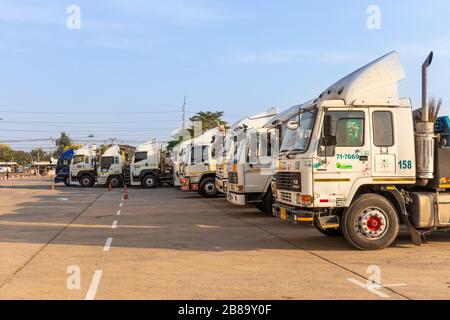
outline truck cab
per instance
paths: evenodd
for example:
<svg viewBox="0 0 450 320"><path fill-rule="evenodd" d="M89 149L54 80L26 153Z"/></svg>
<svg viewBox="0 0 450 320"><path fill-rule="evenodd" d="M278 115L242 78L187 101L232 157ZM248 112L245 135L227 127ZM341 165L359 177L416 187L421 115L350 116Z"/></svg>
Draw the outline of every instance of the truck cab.
<svg viewBox="0 0 450 320"><path fill-rule="evenodd" d="M238 133L238 132L246 127L249 128L260 125L262 123L267 120L268 117L277 113L277 109L273 108L265 112L256 114L249 117L244 118L232 124L229 128L226 133L220 136L222 145L219 154L217 158L216 171L216 177L215 181L216 187L220 193L224 193L227 194L228 190L228 163L233 152L235 146L234 142L234 138Z"/></svg>
<svg viewBox="0 0 450 320"><path fill-rule="evenodd" d="M217 196L218 191L215 185L216 161L217 161L213 149L213 138L218 134L219 129L215 128L207 131L198 137L193 139L191 143L187 146L182 169L181 190L186 191L195 191L204 196L209 197Z"/></svg>
<svg viewBox="0 0 450 320"><path fill-rule="evenodd" d="M446 230L450 228L450 195L447 191L450 185L445 182L450 173L447 164L450 158L450 148L446 146L445 130L439 130L442 118L436 118L437 108L428 108L427 82L424 82L422 111L413 113L410 99L398 97L397 83L404 78L404 71L397 53L391 52L354 72L331 86L316 98L299 107L298 114L292 117L287 126L287 131L283 139L274 184L275 202L272 212L284 221L313 224L319 231L328 236L343 236L353 247L364 250L378 250L389 246L396 239L400 224L406 225L414 244L420 244L422 236L436 230ZM426 73L432 59L432 53L424 64L422 72Z"/></svg>
<svg viewBox="0 0 450 320"><path fill-rule="evenodd" d="M130 185L135 186L140 185L144 188L156 188L161 183L168 183L173 184L173 166L167 166L165 154L163 150L163 146L153 140L137 147L134 153L130 166Z"/></svg>
<svg viewBox="0 0 450 320"><path fill-rule="evenodd" d="M126 159L124 154L118 145L114 145L108 149L101 155L99 160L99 164L97 168L97 183L100 185L106 186L110 185L114 188L122 186L124 184L123 175L124 168Z"/></svg>
<svg viewBox="0 0 450 320"><path fill-rule="evenodd" d="M61 155L58 159L57 164L55 170L55 176L54 181L55 183L64 182L65 185L68 186L70 185L70 166L71 160L74 154L74 150L72 149L68 149L68 150L61 154Z"/></svg>
<svg viewBox="0 0 450 320"><path fill-rule="evenodd" d="M261 210L271 212L272 194L270 186L271 176L273 175L272 164L272 156L275 152L274 147L276 146L277 134L274 127L265 127L266 124L277 115L278 111L275 107L265 112L255 116L248 123L241 126L237 126L233 131L233 149L227 164L228 178L227 200L232 203L237 205L254 204Z"/></svg>
<svg viewBox="0 0 450 320"><path fill-rule="evenodd" d="M188 148L187 147L191 144L192 140L193 139L190 139L183 141L176 145L172 151L173 164L174 186L181 187L181 180L183 175L185 162L186 164L187 162L186 156Z"/></svg>
<svg viewBox="0 0 450 320"><path fill-rule="evenodd" d="M76 150L74 150L74 154L71 160L69 169L70 175L70 185L74 184L78 184L84 187L91 187L95 184L96 174L97 176L96 167L96 157L97 149L95 145L90 146L86 146Z"/></svg>

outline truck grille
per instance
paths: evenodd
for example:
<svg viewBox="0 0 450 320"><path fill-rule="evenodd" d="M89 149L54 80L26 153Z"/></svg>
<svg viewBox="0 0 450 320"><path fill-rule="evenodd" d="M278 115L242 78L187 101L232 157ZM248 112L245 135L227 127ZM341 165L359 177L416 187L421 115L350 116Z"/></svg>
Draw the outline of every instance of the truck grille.
<svg viewBox="0 0 450 320"><path fill-rule="evenodd" d="M229 183L234 184L238 184L238 176L237 172L229 172L228 177L229 179Z"/></svg>
<svg viewBox="0 0 450 320"><path fill-rule="evenodd" d="M285 190L290 191L301 192L301 176L300 172L278 172L276 175L276 186L278 190Z"/></svg>
<svg viewBox="0 0 450 320"><path fill-rule="evenodd" d="M280 191L279 193L280 197L280 200L286 202L290 202L288 203L292 202L292 197L291 193L287 192Z"/></svg>

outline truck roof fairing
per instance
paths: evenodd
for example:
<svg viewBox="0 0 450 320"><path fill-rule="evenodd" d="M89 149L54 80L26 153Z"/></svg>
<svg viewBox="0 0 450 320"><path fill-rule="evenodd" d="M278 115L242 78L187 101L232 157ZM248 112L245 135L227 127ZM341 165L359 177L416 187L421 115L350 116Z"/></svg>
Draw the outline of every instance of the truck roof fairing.
<svg viewBox="0 0 450 320"><path fill-rule="evenodd" d="M97 149L95 144L91 146L86 146L79 148L81 149L74 150L74 155L85 155L94 156Z"/></svg>
<svg viewBox="0 0 450 320"><path fill-rule="evenodd" d="M264 112L258 113L254 115L246 117L234 123L230 126L230 130L240 127L244 125L248 127L260 127L264 125L267 121L267 119L269 119L274 116L278 114L278 108L274 107Z"/></svg>
<svg viewBox="0 0 450 320"><path fill-rule="evenodd" d="M120 155L121 153L120 147L117 145L113 145L115 146L112 146L108 149L101 155L102 157L113 156Z"/></svg>
<svg viewBox="0 0 450 320"><path fill-rule="evenodd" d="M335 83L323 92L314 102L315 103L330 100L343 100L346 105L352 105L369 100L378 102L384 105L399 105L398 82L405 78L405 73L398 54L395 50L360 68Z"/></svg>

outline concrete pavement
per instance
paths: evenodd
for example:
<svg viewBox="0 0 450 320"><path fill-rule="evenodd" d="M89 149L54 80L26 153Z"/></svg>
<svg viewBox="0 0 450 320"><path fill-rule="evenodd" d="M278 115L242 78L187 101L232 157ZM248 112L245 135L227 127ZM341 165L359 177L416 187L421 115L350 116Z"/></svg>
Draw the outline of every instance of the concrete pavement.
<svg viewBox="0 0 450 320"><path fill-rule="evenodd" d="M410 244L407 233L403 231L394 246L383 251L363 252L352 250L342 238L328 238L310 227L301 227L285 223L263 214L253 207L239 207L228 204L224 198L208 199L171 188L145 190L137 188L129 189L130 199L122 201L122 189L116 189L111 192L101 188L83 188L58 186L51 192L49 180L25 180L16 182L13 190L8 182L0 182L0 299L303 299L450 299L450 234L434 234L421 248ZM388 286L366 286L369 278Z"/></svg>

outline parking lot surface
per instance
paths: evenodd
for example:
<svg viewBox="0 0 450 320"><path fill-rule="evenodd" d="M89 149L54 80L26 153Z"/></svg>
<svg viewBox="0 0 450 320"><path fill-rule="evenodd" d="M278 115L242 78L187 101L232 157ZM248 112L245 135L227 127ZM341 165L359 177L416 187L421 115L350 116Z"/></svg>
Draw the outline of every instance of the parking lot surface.
<svg viewBox="0 0 450 320"><path fill-rule="evenodd" d="M0 182L0 299L450 299L450 233L432 234L421 247L412 246L407 232L403 231L393 246L383 251L365 252L353 250L342 238L326 237L311 227L291 225L264 214L253 207L240 207L229 204L224 197L208 199L170 187L149 190L137 188L128 189L129 199L123 200L123 189L86 188L58 186L52 191L48 178Z"/></svg>

